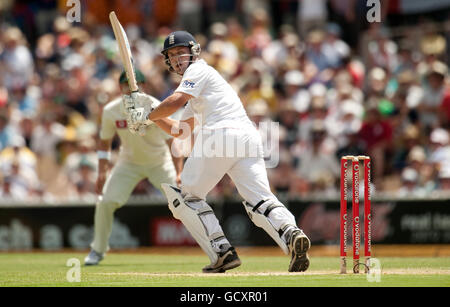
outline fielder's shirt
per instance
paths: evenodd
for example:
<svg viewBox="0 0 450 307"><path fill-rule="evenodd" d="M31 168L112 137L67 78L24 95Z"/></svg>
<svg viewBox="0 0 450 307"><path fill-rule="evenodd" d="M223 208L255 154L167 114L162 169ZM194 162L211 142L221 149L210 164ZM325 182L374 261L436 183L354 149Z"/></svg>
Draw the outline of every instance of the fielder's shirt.
<svg viewBox="0 0 450 307"><path fill-rule="evenodd" d="M100 134L100 139L105 140L112 139L116 132L120 138L121 142L119 157L119 161L148 166L161 164L171 158L169 147L167 146L166 141L172 137L167 134L156 125L151 123L146 129L146 133L143 137L138 134L133 134L128 130L126 116L123 109L122 98L119 97L106 105L103 110ZM160 103L156 98L152 97L156 101Z"/></svg>

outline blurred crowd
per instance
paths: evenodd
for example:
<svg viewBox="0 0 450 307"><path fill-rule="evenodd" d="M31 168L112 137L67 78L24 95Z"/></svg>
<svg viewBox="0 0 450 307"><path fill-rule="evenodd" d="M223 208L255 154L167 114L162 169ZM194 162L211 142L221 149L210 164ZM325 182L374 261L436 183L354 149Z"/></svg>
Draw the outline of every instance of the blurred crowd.
<svg viewBox="0 0 450 307"><path fill-rule="evenodd" d="M276 147L278 165L268 170L273 192L294 197L317 195L335 197L339 192L340 158L344 155L369 155L372 160L372 183L376 191L390 193L395 196L427 197L438 191L450 190L450 98L448 70L448 44L450 36L450 23L423 19L416 25L391 27L387 22L365 24L349 28L352 11L339 14L339 7L332 6L336 1L302 1L313 4L306 9L300 5L297 12L286 11L287 21L270 10L273 1L242 1L247 4L236 15L222 7L211 9L207 24L199 15L205 13L205 1L166 1L158 7L130 6L125 11L125 1L110 1L117 6L101 7L102 0L90 7L83 1L82 21L74 24L68 21L59 1L40 1L41 8L31 7L23 1L5 1L0 8L0 199L24 201L35 199L45 202L95 200L95 186L97 162L96 145L102 107L120 94L118 83L121 67L113 34L107 19L107 11L114 9L126 28L136 65L145 74L147 81L144 91L162 100L176 88L180 79L167 71L160 52L164 38L174 29L185 29L192 32L202 47L201 57L218 70L237 91L252 121L259 127L265 122L273 121L279 123L279 143ZM225 177L210 195L216 197L233 197L237 193L229 178ZM147 182L141 182L133 193L137 195L151 196L160 193ZM147 10L156 18L143 18L141 13ZM117 138L112 146L116 154L120 145ZM31 10L32 20L27 19L27 10Z"/></svg>

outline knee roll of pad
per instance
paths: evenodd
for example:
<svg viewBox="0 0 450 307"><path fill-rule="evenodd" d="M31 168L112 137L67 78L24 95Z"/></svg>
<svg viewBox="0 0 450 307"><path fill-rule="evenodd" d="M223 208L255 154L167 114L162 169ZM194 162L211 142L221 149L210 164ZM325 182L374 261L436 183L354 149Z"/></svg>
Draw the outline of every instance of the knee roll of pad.
<svg viewBox="0 0 450 307"><path fill-rule="evenodd" d="M181 194L181 190L171 185L166 183L162 183L161 186L162 189L166 195L168 202L169 208L175 218L180 219L180 218L177 213L179 212L175 209L183 202L183 198Z"/></svg>
<svg viewBox="0 0 450 307"><path fill-rule="evenodd" d="M211 207L204 200L193 200L185 201L181 192L181 190L171 185L163 183L161 186L167 197L169 205L169 208L176 219L179 219L201 247L207 254L211 260L212 264L216 262L218 258L217 254L220 250L219 246L224 243L226 239L217 219Z"/></svg>
<svg viewBox="0 0 450 307"><path fill-rule="evenodd" d="M244 200L243 204L247 213L254 224L259 227L264 229L274 240L278 244L285 254L289 253L288 241L287 243L283 239L288 230L297 225L287 218L284 218L283 213L281 216L277 217L270 216L270 214L274 209L279 208L283 208L287 211L286 207L279 202L272 200L263 200L254 206Z"/></svg>

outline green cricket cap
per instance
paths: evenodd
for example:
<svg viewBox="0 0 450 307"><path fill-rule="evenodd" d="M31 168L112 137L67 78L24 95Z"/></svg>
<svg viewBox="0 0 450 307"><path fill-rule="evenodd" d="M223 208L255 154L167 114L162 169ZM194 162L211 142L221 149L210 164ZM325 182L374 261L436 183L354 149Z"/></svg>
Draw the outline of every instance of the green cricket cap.
<svg viewBox="0 0 450 307"><path fill-rule="evenodd" d="M146 81L144 74L139 70L135 70L135 74L136 82L139 83L145 83ZM123 71L120 76L119 78L119 82L120 84L127 83L128 81L128 77L127 79L126 73L127 72Z"/></svg>

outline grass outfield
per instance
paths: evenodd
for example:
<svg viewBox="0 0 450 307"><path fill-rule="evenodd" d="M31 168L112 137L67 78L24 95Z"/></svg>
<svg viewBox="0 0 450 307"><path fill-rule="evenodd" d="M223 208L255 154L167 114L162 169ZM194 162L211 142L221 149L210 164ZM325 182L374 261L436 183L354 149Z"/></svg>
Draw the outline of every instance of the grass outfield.
<svg viewBox="0 0 450 307"><path fill-rule="evenodd" d="M338 274L339 258L311 255L311 265L306 273L287 273L289 258L277 252L273 254L243 252L239 254L243 264L239 267L224 274L201 274L201 269L208 261L205 255L198 252L187 252L184 256L176 252L161 253L157 250L149 252L110 252L99 266L87 267L82 265L87 252L52 252L0 253L0 286L54 286L58 287L75 286L113 286L180 287L289 287L320 286L337 287L373 286L396 287L400 286L415 287L426 287L431 286L446 287L450 286L450 257L377 257L381 263L381 271L380 282L368 282L366 274ZM67 266L67 260L75 258L81 262L80 273L80 282L68 282L66 275L72 267ZM348 271L352 270L349 264Z"/></svg>

